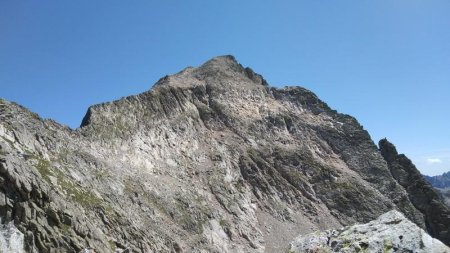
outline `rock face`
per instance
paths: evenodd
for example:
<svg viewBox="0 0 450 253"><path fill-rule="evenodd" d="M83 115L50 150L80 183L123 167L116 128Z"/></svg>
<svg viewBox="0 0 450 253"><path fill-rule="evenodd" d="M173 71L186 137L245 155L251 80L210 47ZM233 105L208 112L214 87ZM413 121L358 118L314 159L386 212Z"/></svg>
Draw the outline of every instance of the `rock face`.
<svg viewBox="0 0 450 253"><path fill-rule="evenodd" d="M449 253L450 249L440 241L433 238L415 224L406 219L404 215L394 210L382 215L377 219L366 224L349 226L338 230L329 230L324 232L320 232L298 237L291 244L289 252L295 253L316 252L340 252L344 253L361 252L384 252L388 253L392 252L439 253Z"/></svg>
<svg viewBox="0 0 450 253"><path fill-rule="evenodd" d="M0 216L5 223L13 222L24 235L25 251L30 252L76 252L90 248L98 252L129 251L138 252L278 252L286 250L289 242L297 235L351 224L367 222L392 209L397 209L420 227L448 243L450 237L441 226L449 219L446 208L429 210L424 203L433 193L424 192L419 199L414 198L407 181L396 175L391 156L384 157L362 126L352 117L332 110L311 92L299 87L271 88L264 79L249 68L244 68L230 55L215 58L196 68L188 68L174 75L164 77L150 90L141 94L90 107L79 128L73 130L39 116L12 102L0 100ZM440 205L439 199L432 199L433 205Z"/></svg>

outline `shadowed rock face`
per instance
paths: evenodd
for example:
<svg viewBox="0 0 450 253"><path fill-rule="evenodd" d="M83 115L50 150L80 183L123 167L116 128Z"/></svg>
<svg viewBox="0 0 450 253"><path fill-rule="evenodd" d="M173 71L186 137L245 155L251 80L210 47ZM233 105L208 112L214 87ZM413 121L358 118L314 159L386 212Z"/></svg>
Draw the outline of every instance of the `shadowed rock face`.
<svg viewBox="0 0 450 253"><path fill-rule="evenodd" d="M405 155L401 154L399 155L394 145L385 139L382 139L379 143L381 153L387 162L392 175L397 181L401 185L405 188L408 193L408 196L412 204L425 215L425 219L427 231L433 236L441 240L446 244L450 244L450 210L443 202L435 190L426 180L416 168L412 162Z"/></svg>
<svg viewBox="0 0 450 253"><path fill-rule="evenodd" d="M0 175L2 182L0 194L0 216L3 222L13 222L24 235L26 251L49 252L51 248L59 252L76 252L89 247L101 253L129 249L138 252L276 252L286 250L290 241L299 234L361 222L367 222L392 209L399 210L420 227L425 228L427 213L414 205L403 184L395 179L378 149L362 126L352 117L332 110L311 92L300 87L272 88L260 75L242 66L230 55L215 58L196 68L188 68L176 74L162 78L147 92L89 108L80 128L73 130L50 120L44 120L17 104L0 99Z"/></svg>

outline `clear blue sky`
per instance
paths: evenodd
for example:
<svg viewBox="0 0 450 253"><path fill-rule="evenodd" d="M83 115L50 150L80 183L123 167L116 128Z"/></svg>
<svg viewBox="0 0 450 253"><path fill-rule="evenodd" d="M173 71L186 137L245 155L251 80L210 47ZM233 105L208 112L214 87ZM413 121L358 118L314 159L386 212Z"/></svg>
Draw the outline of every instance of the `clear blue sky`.
<svg viewBox="0 0 450 253"><path fill-rule="evenodd" d="M148 90L154 82L164 75L177 72L187 66L195 66L216 55L233 54L243 64L264 75L272 86L299 85L311 89L331 106L341 112L353 115L364 125L376 142L381 138L388 137L400 151L407 154L425 173L433 175L450 170L450 0L413 0L267 1L263 0L195 1L31 1L1 0L0 5L0 97L17 102L47 118L51 118L74 128L78 126L88 106Z"/></svg>

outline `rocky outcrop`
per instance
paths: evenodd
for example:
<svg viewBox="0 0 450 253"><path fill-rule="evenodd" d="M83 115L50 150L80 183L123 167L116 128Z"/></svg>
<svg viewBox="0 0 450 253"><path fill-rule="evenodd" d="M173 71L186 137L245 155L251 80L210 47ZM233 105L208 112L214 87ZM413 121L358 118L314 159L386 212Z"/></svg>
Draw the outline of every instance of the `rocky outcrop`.
<svg viewBox="0 0 450 253"><path fill-rule="evenodd" d="M408 196L412 204L425 215L425 219L427 231L433 236L441 240L446 244L450 244L450 210L443 202L435 190L426 180L416 168L412 162L404 155L398 153L394 145L384 138L379 143L381 153L387 162L392 175L397 181L401 185L405 188L408 193Z"/></svg>
<svg viewBox="0 0 450 253"><path fill-rule="evenodd" d="M298 237L291 243L289 252L296 253L329 252L340 252L344 253L359 252L404 252L427 253L431 252L438 253L449 253L450 249L440 241L433 238L415 224L405 218L405 216L399 212L394 210L382 215L377 219L366 224L355 225L336 230L330 230L323 232L318 232Z"/></svg>
<svg viewBox="0 0 450 253"><path fill-rule="evenodd" d="M415 204L406 185L397 179L367 132L353 117L335 112L310 91L299 87L272 88L261 76L239 64L231 55L213 59L196 68L187 68L179 73L162 78L147 92L90 107L79 129L70 129L50 120L45 120L17 104L0 99L0 216L4 223L12 222L23 235L26 252L78 252L87 248L99 252L283 252L295 235L369 221L390 210L397 209L420 227L428 229L444 241L449 235L435 233L436 226L429 226L432 213Z"/></svg>

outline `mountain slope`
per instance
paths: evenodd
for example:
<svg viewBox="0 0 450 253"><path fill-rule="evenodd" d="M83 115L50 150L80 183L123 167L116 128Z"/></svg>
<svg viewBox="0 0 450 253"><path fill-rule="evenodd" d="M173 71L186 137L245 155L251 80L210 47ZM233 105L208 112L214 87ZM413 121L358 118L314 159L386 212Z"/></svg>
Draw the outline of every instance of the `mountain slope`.
<svg viewBox="0 0 450 253"><path fill-rule="evenodd" d="M405 185L392 176L392 170L368 134L353 117L335 112L309 91L299 87L271 88L260 75L242 66L231 56L216 57L197 68L188 68L174 75L164 77L150 90L141 94L90 107L79 129L72 130L50 120L44 120L20 106L4 100L0 100L0 175L3 181L0 211L2 222L12 221L24 235L27 251L49 252L51 248L59 252L76 252L88 246L100 252L129 249L138 252L274 252L285 250L295 235L361 222L367 222L392 209L398 209L421 228L428 228L428 213L415 205ZM432 228L431 234L448 243L450 235ZM447 219L438 213L436 219Z"/></svg>

